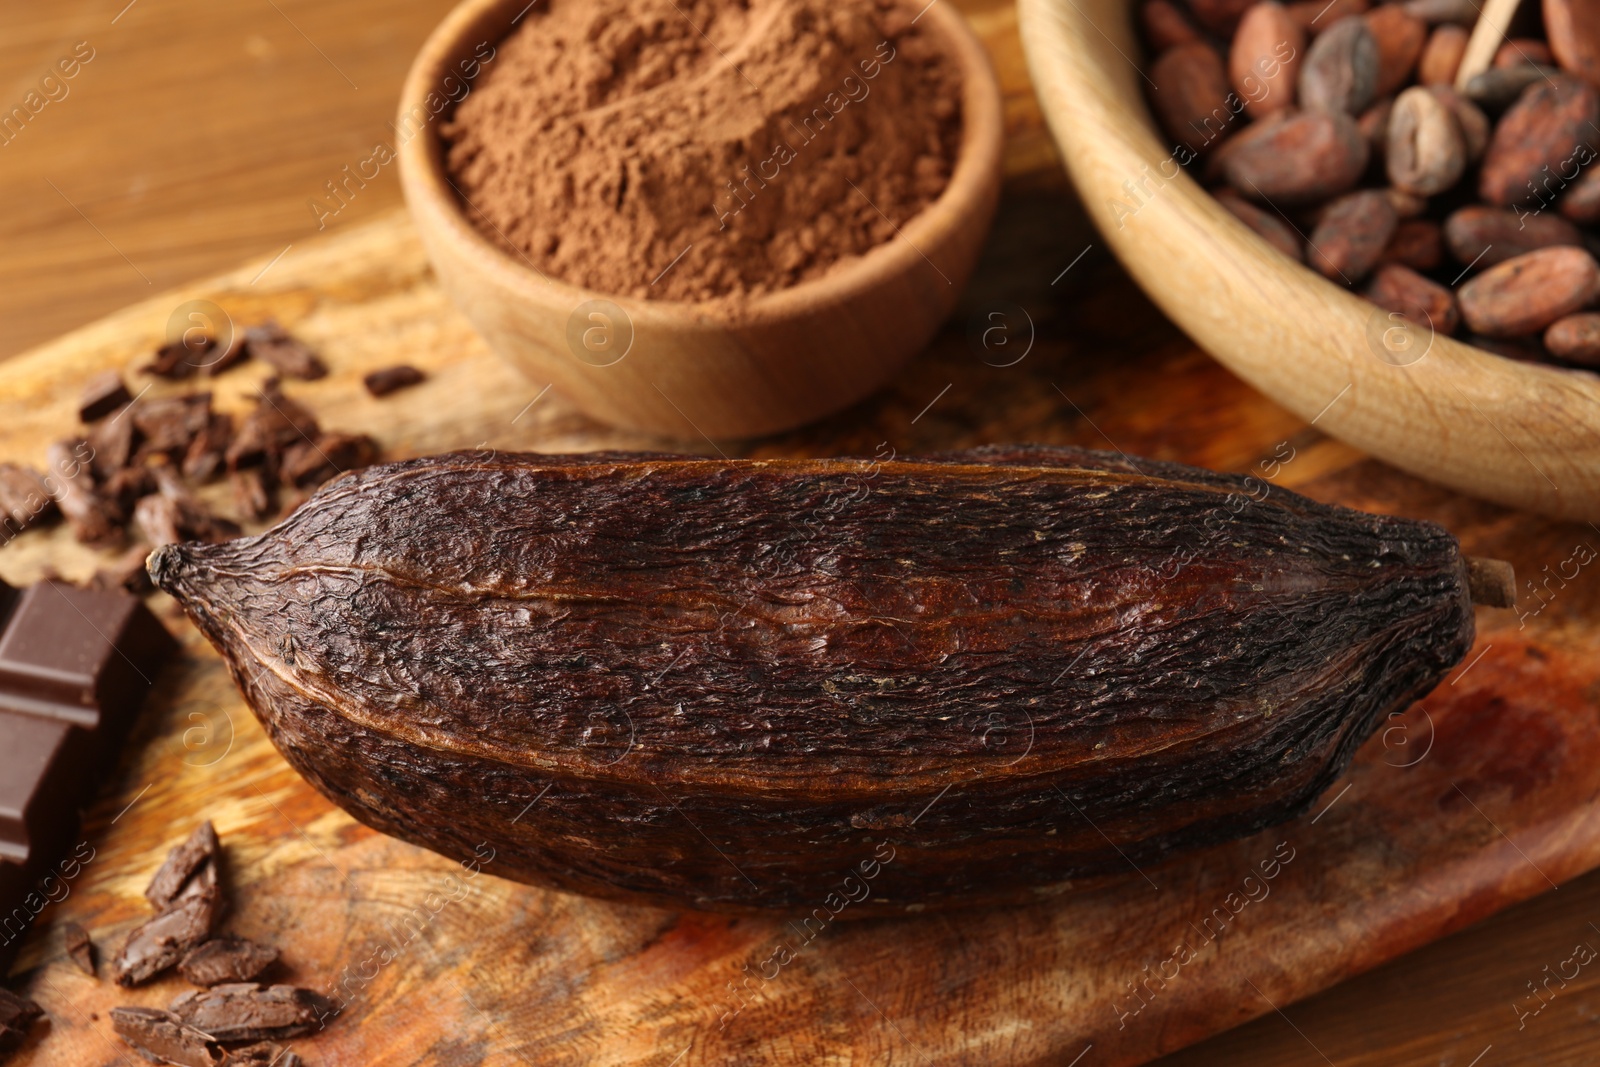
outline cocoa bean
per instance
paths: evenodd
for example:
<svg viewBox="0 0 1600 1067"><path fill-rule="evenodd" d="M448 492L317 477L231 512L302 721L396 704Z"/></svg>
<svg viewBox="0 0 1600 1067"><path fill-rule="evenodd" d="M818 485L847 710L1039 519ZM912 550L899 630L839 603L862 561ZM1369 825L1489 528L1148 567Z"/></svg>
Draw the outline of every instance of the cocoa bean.
<svg viewBox="0 0 1600 1067"><path fill-rule="evenodd" d="M1454 81L1470 35L1468 30L1456 24L1445 24L1437 27L1430 35L1418 63L1419 81L1425 85L1451 85Z"/></svg>
<svg viewBox="0 0 1600 1067"><path fill-rule="evenodd" d="M1304 31L1290 17L1283 5L1272 0L1264 0L1249 8L1242 16L1229 53L1229 70L1233 86L1252 116L1259 116L1293 107L1296 81L1305 45Z"/></svg>
<svg viewBox="0 0 1600 1067"><path fill-rule="evenodd" d="M1369 147L1370 157L1373 162L1382 162L1387 148L1388 131L1394 103L1394 97L1383 97L1361 114L1357 121L1357 125Z"/></svg>
<svg viewBox="0 0 1600 1067"><path fill-rule="evenodd" d="M1299 263L1304 261L1303 243L1299 234L1279 216L1257 206L1230 189L1221 189L1216 192L1215 197L1226 209L1280 252Z"/></svg>
<svg viewBox="0 0 1600 1067"><path fill-rule="evenodd" d="M1504 41L1496 51L1491 64L1492 68L1501 69L1526 64L1533 64L1543 66L1555 66L1556 62L1549 47L1542 41L1532 38L1515 38Z"/></svg>
<svg viewBox="0 0 1600 1067"><path fill-rule="evenodd" d="M1520 65L1515 67L1493 69L1477 75L1469 80L1463 91L1468 98L1491 113L1499 113L1509 107L1532 85L1546 81L1561 74L1558 68L1526 65Z"/></svg>
<svg viewBox="0 0 1600 1067"><path fill-rule="evenodd" d="M1449 289L1419 274L1407 266L1397 263L1388 263L1379 267L1365 290L1366 297L1380 307L1400 315L1416 325L1429 328L1440 334L1449 335L1454 333L1461 320L1454 295Z"/></svg>
<svg viewBox="0 0 1600 1067"><path fill-rule="evenodd" d="M1426 212L1428 203L1426 198L1417 195L1391 186L1381 190L1389 201L1399 218L1404 219L1417 218Z"/></svg>
<svg viewBox="0 0 1600 1067"><path fill-rule="evenodd" d="M1480 205L1471 205L1454 211L1446 220L1443 230L1446 245L1454 259L1464 266L1487 269L1539 249L1562 246L1583 247L1582 235L1570 222L1552 213L1531 214Z"/></svg>
<svg viewBox="0 0 1600 1067"><path fill-rule="evenodd" d="M1577 223L1590 224L1600 222L1600 168L1591 164L1572 182L1558 201L1557 207L1561 215Z"/></svg>
<svg viewBox="0 0 1600 1067"><path fill-rule="evenodd" d="M1581 312L1560 318L1548 327L1543 338L1545 346L1552 354L1565 361L1592 367L1600 367L1600 313L1590 312Z"/></svg>
<svg viewBox="0 0 1600 1067"><path fill-rule="evenodd" d="M1298 99L1305 109L1356 114L1366 109L1378 96L1379 53L1377 43L1363 17L1345 17L1314 39L1301 66Z"/></svg>
<svg viewBox="0 0 1600 1067"><path fill-rule="evenodd" d="M1383 95L1394 93L1408 82L1421 54L1428 35L1426 26L1422 21L1407 14L1397 5L1391 3L1379 6L1365 16L1367 27L1377 45L1378 55L1377 93Z"/></svg>
<svg viewBox="0 0 1600 1067"><path fill-rule="evenodd" d="M1579 248L1553 247L1530 252L1497 265L1469 280L1457 293L1463 319L1474 332L1493 338L1518 337L1538 333L1558 320L1589 305L1600 293L1600 267L1589 253Z"/></svg>
<svg viewBox="0 0 1600 1067"><path fill-rule="evenodd" d="M1364 277L1379 261L1398 225L1398 218L1383 191L1363 190L1343 195L1329 204L1308 240L1307 263L1326 277L1352 284Z"/></svg>
<svg viewBox="0 0 1600 1067"><path fill-rule="evenodd" d="M1340 112L1312 111L1291 115L1229 155L1225 167L1228 184L1246 196L1291 204L1302 204L1325 200L1354 187L1365 169L1369 156L1368 147L1353 119Z"/></svg>
<svg viewBox="0 0 1600 1067"><path fill-rule="evenodd" d="M1200 24L1214 33L1225 37L1231 35L1244 12L1255 0L1188 0L1188 7Z"/></svg>
<svg viewBox="0 0 1600 1067"><path fill-rule="evenodd" d="M1571 165L1576 156L1585 150L1592 160L1600 115L1600 95L1592 85L1569 75L1562 74L1529 86L1497 124L1482 164L1479 187L1482 198L1489 203L1513 206L1542 197L1542 184Z"/></svg>
<svg viewBox="0 0 1600 1067"><path fill-rule="evenodd" d="M1406 0L1400 6L1408 14L1431 26L1453 24L1468 29L1474 25L1479 15L1479 6L1472 0Z"/></svg>
<svg viewBox="0 0 1600 1067"><path fill-rule="evenodd" d="M1398 96L1390 119L1385 157L1387 173L1393 186L1424 197L1436 195L1452 187L1460 178L1466 166L1466 152L1460 129L1450 109L1427 87L1411 86Z"/></svg>
<svg viewBox="0 0 1600 1067"><path fill-rule="evenodd" d="M1592 84L1600 84L1600 7L1592 0L1543 0L1542 9L1549 48L1562 68Z"/></svg>
<svg viewBox="0 0 1600 1067"><path fill-rule="evenodd" d="M1369 0L1303 0L1288 4L1289 15L1302 27L1308 39L1316 36L1346 17L1363 15L1369 8Z"/></svg>
<svg viewBox="0 0 1600 1067"><path fill-rule="evenodd" d="M1208 151L1230 135L1240 125L1237 112L1243 103L1231 95L1221 58L1211 46L1200 41L1176 45L1160 56L1152 67L1150 77L1156 88L1151 92L1152 104L1164 129L1171 138L1201 153Z"/></svg>
<svg viewBox="0 0 1600 1067"><path fill-rule="evenodd" d="M1444 246L1442 229L1438 223L1425 219L1406 219L1401 221L1383 254L1382 261L1397 263L1419 271L1430 271L1439 267L1444 260Z"/></svg>
<svg viewBox="0 0 1600 1067"><path fill-rule="evenodd" d="M1468 163L1479 161L1486 150L1492 130L1489 119L1480 108L1449 86L1430 86L1435 96L1449 108L1454 116L1461 133Z"/></svg>
<svg viewBox="0 0 1600 1067"><path fill-rule="evenodd" d="M1177 5L1167 0L1147 0L1139 9L1140 23L1144 38L1152 53L1159 54L1177 45L1199 40L1201 35Z"/></svg>
<svg viewBox="0 0 1600 1067"><path fill-rule="evenodd" d="M1205 156L1202 165L1202 177L1207 185L1216 185L1226 182L1226 161L1247 145L1265 136L1273 129L1289 118L1292 113L1279 111L1271 113L1250 123L1233 136L1223 141L1211 152Z"/></svg>

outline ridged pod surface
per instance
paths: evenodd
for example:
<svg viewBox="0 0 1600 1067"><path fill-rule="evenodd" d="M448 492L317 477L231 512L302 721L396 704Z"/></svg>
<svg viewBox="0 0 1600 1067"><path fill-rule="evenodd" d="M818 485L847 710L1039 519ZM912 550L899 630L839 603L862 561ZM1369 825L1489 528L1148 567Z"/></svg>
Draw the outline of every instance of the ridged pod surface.
<svg viewBox="0 0 1600 1067"><path fill-rule="evenodd" d="M1016 446L913 459L729 461L641 454L452 454L369 468L328 484L273 531L227 543L170 545L151 556L150 571L215 645L284 757L329 798L370 826L458 859L491 855L490 874L613 899L720 910L808 909L849 896L845 917L1029 899L1186 850L1250 834L1304 811L1381 722L1435 685L1472 644L1473 618L1457 541L1438 525L1327 506L1247 478L1081 450Z"/></svg>

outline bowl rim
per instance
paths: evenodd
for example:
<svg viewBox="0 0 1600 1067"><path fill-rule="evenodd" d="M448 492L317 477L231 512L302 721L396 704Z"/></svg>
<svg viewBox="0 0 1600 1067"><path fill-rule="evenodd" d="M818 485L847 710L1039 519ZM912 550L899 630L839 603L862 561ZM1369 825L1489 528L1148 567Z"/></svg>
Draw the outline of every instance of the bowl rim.
<svg viewBox="0 0 1600 1067"><path fill-rule="evenodd" d="M706 301L655 300L581 286L541 272L528 261L521 261L484 236L467 218L462 196L446 172L440 126L458 101L429 118L422 130L399 145L396 151L407 205L430 209L434 222L446 228L449 238L478 257L478 263L502 285L533 302L573 307L590 300L605 300L624 307L634 321L676 322L687 318L737 327L758 326L791 320L852 299L883 278L903 274L925 263L944 274L921 249L982 203L1001 168L1004 122L999 81L982 43L952 5L934 2L921 12L956 63L962 82L962 131L954 167L942 193L887 240L832 267L824 275L752 298L721 297ZM403 83L398 110L400 124L441 83L468 30L530 6L523 0L462 0L432 31L416 55ZM513 31L507 25L492 41L497 45Z"/></svg>

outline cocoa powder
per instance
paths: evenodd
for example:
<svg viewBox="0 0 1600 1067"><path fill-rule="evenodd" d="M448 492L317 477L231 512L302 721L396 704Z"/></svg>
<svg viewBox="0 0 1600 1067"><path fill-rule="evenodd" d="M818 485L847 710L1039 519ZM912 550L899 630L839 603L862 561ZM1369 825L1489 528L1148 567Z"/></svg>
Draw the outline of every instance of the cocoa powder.
<svg viewBox="0 0 1600 1067"><path fill-rule="evenodd" d="M940 49L917 3L884 0L544 0L497 49L496 62L443 126L449 174L468 205L466 214L486 237L550 277L606 292L651 299L697 301L753 297L815 278L889 240L943 192L954 166L961 133L961 84L954 61Z"/></svg>

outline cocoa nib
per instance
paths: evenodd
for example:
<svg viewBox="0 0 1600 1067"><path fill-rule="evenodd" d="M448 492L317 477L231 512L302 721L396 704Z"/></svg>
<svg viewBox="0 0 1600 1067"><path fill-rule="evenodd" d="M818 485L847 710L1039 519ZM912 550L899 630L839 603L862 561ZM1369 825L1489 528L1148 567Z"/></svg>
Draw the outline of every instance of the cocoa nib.
<svg viewBox="0 0 1600 1067"><path fill-rule="evenodd" d="M93 375L85 384L80 397L79 414L81 421L87 424L97 421L131 401L132 397L118 372L112 368Z"/></svg>
<svg viewBox="0 0 1600 1067"><path fill-rule="evenodd" d="M374 371L364 376L363 381L365 387L372 396L381 398L400 390L420 383L426 379L423 372L409 365L398 365Z"/></svg>
<svg viewBox="0 0 1600 1067"><path fill-rule="evenodd" d="M285 376L307 380L319 379L327 375L327 369L315 352L301 341L291 335L277 322L270 320L265 323L245 330L245 344L251 357L266 363Z"/></svg>
<svg viewBox="0 0 1600 1067"><path fill-rule="evenodd" d="M170 850L166 859L153 877L145 892L146 898L159 910L166 909L176 902L182 890L204 865L216 858L219 848L219 841L212 823L208 820L198 826L185 841Z"/></svg>
<svg viewBox="0 0 1600 1067"><path fill-rule="evenodd" d="M276 1040L303 1035L317 1029L333 1007L331 1002L310 990L286 985L265 986L257 983L232 983L183 994L171 1003L170 1010L185 1022L224 1042Z"/></svg>
<svg viewBox="0 0 1600 1067"><path fill-rule="evenodd" d="M179 1067L217 1067L230 1059L211 1035L186 1024L171 1012L145 1007L116 1007L110 1013L114 1031L147 1058L157 1063L173 1064Z"/></svg>
<svg viewBox="0 0 1600 1067"><path fill-rule="evenodd" d="M64 924L64 944L68 957L85 973L91 976L96 976L95 948L87 930L76 922L69 921Z"/></svg>
<svg viewBox="0 0 1600 1067"><path fill-rule="evenodd" d="M191 951L179 965L179 972L185 979L198 986L214 986L225 983L248 982L258 977L279 958L279 950L241 938L223 937L208 941Z"/></svg>

